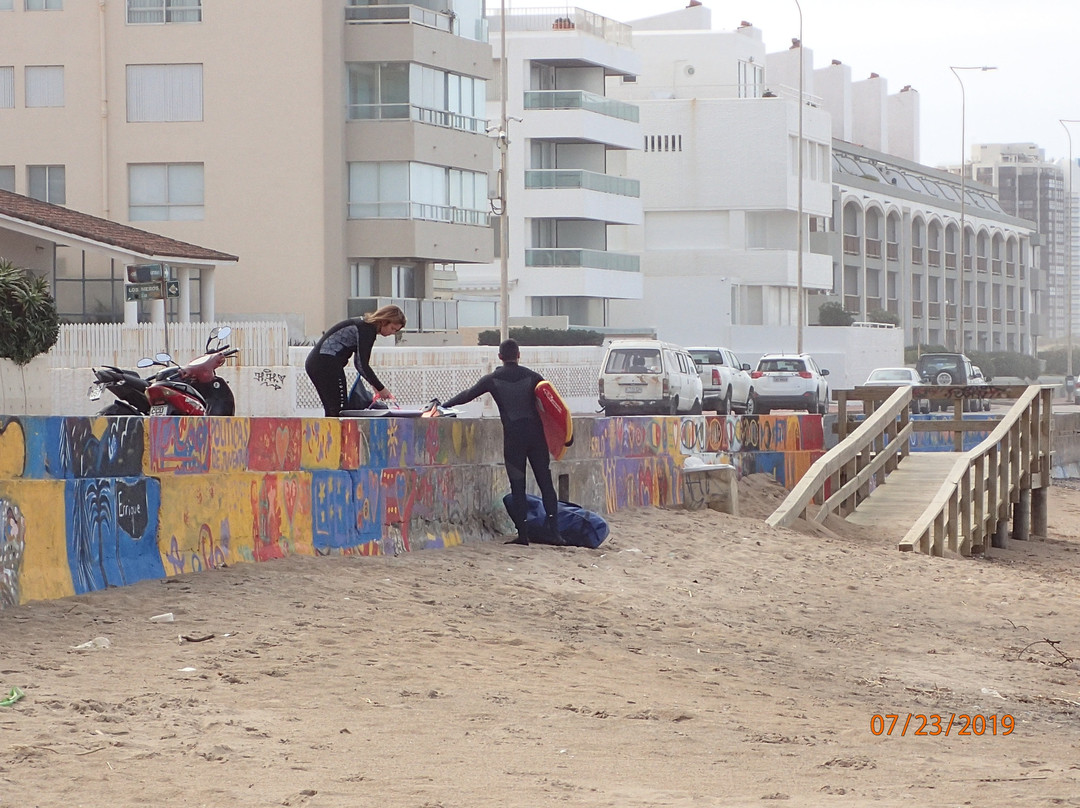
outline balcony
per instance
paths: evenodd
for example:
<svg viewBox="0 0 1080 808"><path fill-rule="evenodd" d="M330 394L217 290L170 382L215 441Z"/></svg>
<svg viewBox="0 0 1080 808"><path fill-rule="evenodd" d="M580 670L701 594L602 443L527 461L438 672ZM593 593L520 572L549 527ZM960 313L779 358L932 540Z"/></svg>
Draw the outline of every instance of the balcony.
<svg viewBox="0 0 1080 808"><path fill-rule="evenodd" d="M953 303L950 303L945 305L945 318L951 322L955 321L957 314L957 305Z"/></svg>
<svg viewBox="0 0 1080 808"><path fill-rule="evenodd" d="M638 180L618 177L602 173L578 169L535 169L525 171L525 188L530 189L573 189L590 190L603 193L636 198L640 198L640 184Z"/></svg>
<svg viewBox="0 0 1080 808"><path fill-rule="evenodd" d="M407 219L479 226L486 227L490 225L490 212L461 208L453 206L401 201L403 202L349 202L348 207L348 219Z"/></svg>
<svg viewBox="0 0 1080 808"><path fill-rule="evenodd" d="M408 324L406 330L412 332L441 332L458 330L458 320L457 301L434 299L376 297L348 298L347 309L348 317L358 317L365 313L374 311L385 305L396 305L402 309L405 314Z"/></svg>
<svg viewBox="0 0 1080 808"><path fill-rule="evenodd" d="M1017 265L1015 261L1007 261L1006 264L1006 277L1012 278L1016 276L1017 272Z"/></svg>
<svg viewBox="0 0 1080 808"><path fill-rule="evenodd" d="M937 249L931 249L928 251L929 257L929 267L940 268L941 266L941 251Z"/></svg>
<svg viewBox="0 0 1080 808"><path fill-rule="evenodd" d="M923 315L923 306L922 301L917 300L913 300L911 303L911 313L913 317L921 318Z"/></svg>
<svg viewBox="0 0 1080 808"><path fill-rule="evenodd" d="M421 4L400 3L393 0L382 2L378 0L350 0L345 8L345 19L347 24L405 24L412 23L436 30L444 31L465 38L480 42L488 42L488 22L484 18L466 19L464 27L461 18L441 2L427 3L441 8L428 8Z"/></svg>
<svg viewBox="0 0 1080 808"><path fill-rule="evenodd" d="M859 236L855 235L844 234L843 239L843 253L850 255L856 255L860 254Z"/></svg>
<svg viewBox="0 0 1080 808"><path fill-rule="evenodd" d="M1003 267L1003 263L1002 259L998 258L992 259L992 264L991 268L992 274L999 276L1002 275Z"/></svg>
<svg viewBox="0 0 1080 808"><path fill-rule="evenodd" d="M957 254L954 252L946 252L945 257L945 265L946 269L956 270L957 266Z"/></svg>
<svg viewBox="0 0 1080 808"><path fill-rule="evenodd" d="M626 272L640 272L640 257L637 255L599 250L574 248L539 248L525 250L526 267L578 267L611 270Z"/></svg>
<svg viewBox="0 0 1080 808"><path fill-rule="evenodd" d="M887 260L897 262L899 261L900 246L898 242L889 241L886 245L886 254Z"/></svg>
<svg viewBox="0 0 1080 808"><path fill-rule="evenodd" d="M874 238L867 238L865 242L866 255L870 258L881 258L882 253L881 249L882 243L880 239Z"/></svg>
<svg viewBox="0 0 1080 808"><path fill-rule="evenodd" d="M527 91L524 95L524 108L528 110L583 110L636 123L639 122L639 108L635 105L582 90L555 90L553 91Z"/></svg>
<svg viewBox="0 0 1080 808"><path fill-rule="evenodd" d="M924 249L920 246L913 246L911 252L911 260L913 264L922 265L924 258Z"/></svg>
<svg viewBox="0 0 1080 808"><path fill-rule="evenodd" d="M859 295L844 295L844 309L849 312L858 314L862 312L861 303L861 299Z"/></svg>
<svg viewBox="0 0 1080 808"><path fill-rule="evenodd" d="M986 273L988 270L988 258L985 256L978 256L976 259L976 266L977 272L982 273Z"/></svg>
<svg viewBox="0 0 1080 808"><path fill-rule="evenodd" d="M928 314L931 319L939 319L941 312L941 306L940 302L933 301L928 303Z"/></svg>
<svg viewBox="0 0 1080 808"><path fill-rule="evenodd" d="M1006 319L1005 321L1007 325L1014 325L1016 320L1016 315L1015 311L1010 308L1005 311Z"/></svg>
<svg viewBox="0 0 1080 808"><path fill-rule="evenodd" d="M1002 320L1002 314L1000 308L994 308L992 312L992 322L995 324L1001 324Z"/></svg>
<svg viewBox="0 0 1080 808"><path fill-rule="evenodd" d="M973 322L973 315L974 311L972 305L965 305L963 308L963 321L966 323Z"/></svg>
<svg viewBox="0 0 1080 808"><path fill-rule="evenodd" d="M405 103L394 103L390 104L349 104L347 110L347 116L349 120L375 121L380 120L411 120L420 123L474 133L484 133L487 125L486 120L444 110L433 109Z"/></svg>
<svg viewBox="0 0 1080 808"><path fill-rule="evenodd" d="M977 310L978 323L984 323L988 322L988 308L985 306L980 306Z"/></svg>
<svg viewBox="0 0 1080 808"><path fill-rule="evenodd" d="M963 267L965 271L970 271L972 268L972 255L965 255L963 259Z"/></svg>

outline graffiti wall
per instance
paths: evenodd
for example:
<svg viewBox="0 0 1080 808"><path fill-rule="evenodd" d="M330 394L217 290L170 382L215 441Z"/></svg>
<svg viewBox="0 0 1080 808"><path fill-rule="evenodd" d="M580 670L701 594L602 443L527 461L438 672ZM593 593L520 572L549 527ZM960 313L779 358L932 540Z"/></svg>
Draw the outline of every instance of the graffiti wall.
<svg viewBox="0 0 1080 808"><path fill-rule="evenodd" d="M299 554L393 554L487 539L512 532L502 501L508 485L502 463L502 428L498 419L171 418L0 416L0 608L34 600L57 598L150 579ZM824 447L820 416L778 416L581 418L575 425L576 442L552 470L563 495L594 511L609 513L628 508L681 505L681 465L689 455L734 464L741 474L765 471L790 488Z"/></svg>

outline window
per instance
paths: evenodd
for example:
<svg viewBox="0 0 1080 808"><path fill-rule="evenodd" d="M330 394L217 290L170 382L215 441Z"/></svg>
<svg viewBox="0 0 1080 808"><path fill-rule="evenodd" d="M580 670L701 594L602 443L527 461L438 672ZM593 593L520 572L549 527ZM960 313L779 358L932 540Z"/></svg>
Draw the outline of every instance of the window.
<svg viewBox="0 0 1080 808"><path fill-rule="evenodd" d="M2 66L0 69L0 108L14 108L14 68L11 66Z"/></svg>
<svg viewBox="0 0 1080 808"><path fill-rule="evenodd" d="M25 71L25 102L27 107L64 107L64 66L26 66Z"/></svg>
<svg viewBox="0 0 1080 808"><path fill-rule="evenodd" d="M160 122L203 121L203 66L199 64L127 65L127 121L132 122Z"/></svg>
<svg viewBox="0 0 1080 808"><path fill-rule="evenodd" d="M129 221L179 221L202 220L204 216L204 166L200 163L179 163L175 164L129 164Z"/></svg>
<svg viewBox="0 0 1080 808"><path fill-rule="evenodd" d="M201 0L127 0L127 23L132 24L161 24L170 23L201 22Z"/></svg>
<svg viewBox="0 0 1080 808"><path fill-rule="evenodd" d="M52 10L63 10L63 0L25 0L25 10L29 11Z"/></svg>
<svg viewBox="0 0 1080 808"><path fill-rule="evenodd" d="M28 195L32 198L58 205L66 204L66 192L65 167L61 165L27 166Z"/></svg>
<svg viewBox="0 0 1080 808"><path fill-rule="evenodd" d="M391 270L391 298L416 298L416 267L412 265L392 265Z"/></svg>
<svg viewBox="0 0 1080 808"><path fill-rule="evenodd" d="M0 166L0 190L15 192L15 166Z"/></svg>
<svg viewBox="0 0 1080 808"><path fill-rule="evenodd" d="M360 261L351 261L349 265L350 277L350 297L354 298L363 297L371 297L377 295L377 288L374 264L370 262Z"/></svg>
<svg viewBox="0 0 1080 808"><path fill-rule="evenodd" d="M738 97L743 98L759 98L763 95L764 70L763 66L755 64L751 61L740 61L738 63Z"/></svg>
<svg viewBox="0 0 1080 808"><path fill-rule="evenodd" d="M379 63L349 63L348 68L348 119L355 120L397 119L409 118L425 123L480 133L486 124L486 81L416 64L383 62Z"/></svg>
<svg viewBox="0 0 1080 808"><path fill-rule="evenodd" d="M383 163L349 163L349 219L374 218L418 219L488 226L490 213L487 198L487 174L420 163L391 162Z"/></svg>
<svg viewBox="0 0 1080 808"><path fill-rule="evenodd" d="M0 11L9 10L7 11L13 10L13 0L0 0Z"/></svg>

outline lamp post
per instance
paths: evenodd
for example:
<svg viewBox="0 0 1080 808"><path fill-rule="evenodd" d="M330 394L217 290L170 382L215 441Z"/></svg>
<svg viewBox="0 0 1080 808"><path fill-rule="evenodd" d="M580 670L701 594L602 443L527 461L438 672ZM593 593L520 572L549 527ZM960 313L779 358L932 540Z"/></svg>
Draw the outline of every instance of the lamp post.
<svg viewBox="0 0 1080 808"><path fill-rule="evenodd" d="M500 340L506 340L509 335L508 317L509 297L509 276L508 261L509 223L507 215L508 159L508 129L509 123L507 113L508 79L506 14L506 0L500 0L500 75L501 91L500 96L501 114L498 141L500 152L500 282Z"/></svg>
<svg viewBox="0 0 1080 808"><path fill-rule="evenodd" d="M798 50L799 66L798 109L797 169L797 289L797 353L803 353L804 305L803 270L803 160L804 144L803 140L804 88L804 76L805 68L803 46L803 16L799 0L794 0L799 16L799 29Z"/></svg>
<svg viewBox="0 0 1080 808"><path fill-rule="evenodd" d="M1068 162L1066 172L1066 227L1067 231L1066 252L1066 288L1067 292L1066 355L1067 377L1073 377L1073 268L1072 263L1074 240L1074 233L1072 215L1072 185L1073 157L1071 132L1067 124L1080 123L1080 119L1058 119L1066 132L1068 143Z"/></svg>
<svg viewBox="0 0 1080 808"><path fill-rule="evenodd" d="M958 288L955 295L957 302L957 330L956 341L957 351L964 351L963 313L964 297L963 292L966 226L965 216L966 201L966 102L964 85L958 70L976 70L984 72L998 69L994 66L949 66L950 70L956 78L961 87L961 152L960 175L961 180L960 201L960 234L958 274ZM977 299L973 304L973 325L977 320L975 314Z"/></svg>

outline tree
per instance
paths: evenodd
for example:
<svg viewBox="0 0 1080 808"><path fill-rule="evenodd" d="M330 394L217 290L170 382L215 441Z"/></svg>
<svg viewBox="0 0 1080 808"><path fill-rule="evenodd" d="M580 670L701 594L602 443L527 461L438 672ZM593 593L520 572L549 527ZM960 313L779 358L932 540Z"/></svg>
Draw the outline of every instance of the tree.
<svg viewBox="0 0 1080 808"><path fill-rule="evenodd" d="M818 312L818 324L822 326L850 326L855 321L855 317L850 312L846 311L841 303L837 302L826 302L821 305Z"/></svg>
<svg viewBox="0 0 1080 808"><path fill-rule="evenodd" d="M35 276L28 270L16 267L11 261L0 259L0 358L12 359L17 365L25 365L35 357L50 350L59 337L59 320L54 299L51 294L47 280L41 276Z"/></svg>

